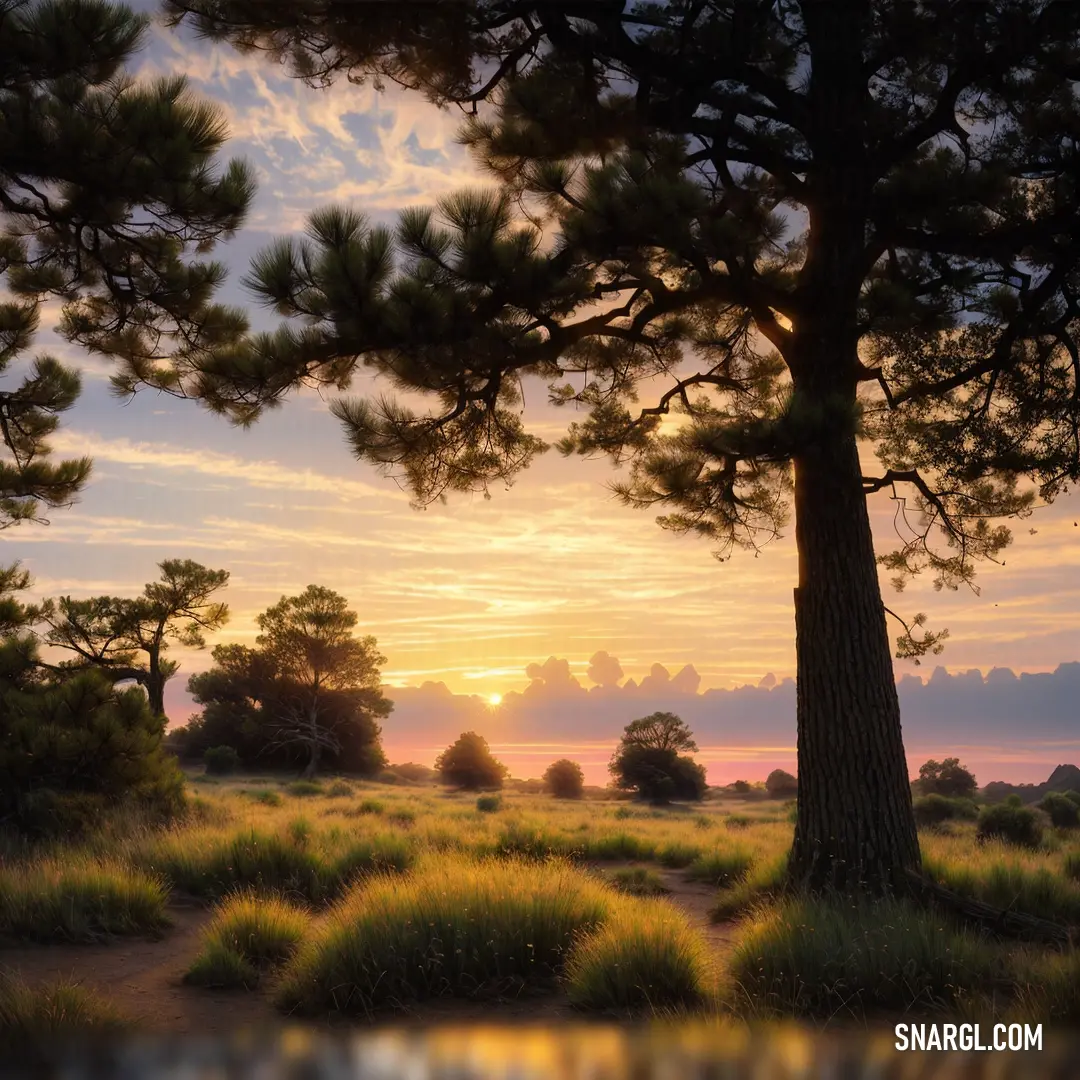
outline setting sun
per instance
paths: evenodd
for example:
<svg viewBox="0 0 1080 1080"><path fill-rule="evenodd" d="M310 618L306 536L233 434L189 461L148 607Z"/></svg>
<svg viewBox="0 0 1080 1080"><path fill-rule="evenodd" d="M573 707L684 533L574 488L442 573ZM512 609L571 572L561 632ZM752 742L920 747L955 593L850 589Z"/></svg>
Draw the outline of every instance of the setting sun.
<svg viewBox="0 0 1080 1080"><path fill-rule="evenodd" d="M501 704L502 700L502 695L498 693L493 693L488 696L488 703L492 706L497 706Z"/></svg>

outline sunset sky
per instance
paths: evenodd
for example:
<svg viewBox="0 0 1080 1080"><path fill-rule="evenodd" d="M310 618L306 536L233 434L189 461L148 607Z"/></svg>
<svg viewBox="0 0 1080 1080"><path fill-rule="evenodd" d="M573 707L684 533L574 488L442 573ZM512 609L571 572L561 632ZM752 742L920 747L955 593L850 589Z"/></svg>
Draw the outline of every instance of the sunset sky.
<svg viewBox="0 0 1080 1080"><path fill-rule="evenodd" d="M700 677L699 693L794 676L792 593L796 572L793 532L757 558L745 552L720 565L703 541L666 534L644 513L619 506L603 485L614 476L609 464L546 454L510 488L417 512L395 484L352 458L326 400L302 394L245 432L191 404L143 392L125 405L109 393L106 366L42 333L37 344L84 371L84 394L52 442L58 456L92 455L93 479L78 506L54 512L49 526L26 525L0 532L0 560L21 560L34 576L36 595L134 594L156 576L161 559L187 557L230 572L231 623L215 640L254 643L254 616L281 597L316 582L344 593L389 660L384 677L394 688L441 682L454 695L504 695L527 687L526 666L557 656L585 688L589 657L603 649L638 683L659 662L673 675L689 663ZM259 193L246 229L216 254L234 268L224 299L251 304L237 283L251 256L275 236L299 230L311 208L346 200L378 222L391 223L397 211L481 181L464 150L453 143L461 114L441 112L418 97L346 84L318 92L290 79L268 62L156 27L134 69L140 77L184 72L196 92L218 101L231 123L230 155L247 157L259 169ZM897 676L1000 668L1045 673L1080 656L1080 499L1071 494L1019 524L1004 564L980 569L981 593L935 593L927 580L885 600L907 614L926 610L931 627L951 630L945 653L920 669L897 661ZM962 741L1000 778L1041 779L1069 748L1066 732L1036 761L998 733L992 746L979 743L974 718ZM547 405L543 385L527 386L526 419L532 432L553 440L572 417ZM753 764L717 768L711 779L755 778L766 761L793 761L793 730L756 750ZM192 711L183 686L211 657L181 650L182 671L169 687L166 704L175 723ZM430 739L393 733L393 717L385 725L394 756L430 761ZM871 506L882 551L892 535L893 504L883 495ZM526 736L488 708L492 742L510 746ZM747 743L736 719L729 737L710 736L708 745ZM594 778L610 751L596 749ZM273 325L265 312L254 310L256 325Z"/></svg>

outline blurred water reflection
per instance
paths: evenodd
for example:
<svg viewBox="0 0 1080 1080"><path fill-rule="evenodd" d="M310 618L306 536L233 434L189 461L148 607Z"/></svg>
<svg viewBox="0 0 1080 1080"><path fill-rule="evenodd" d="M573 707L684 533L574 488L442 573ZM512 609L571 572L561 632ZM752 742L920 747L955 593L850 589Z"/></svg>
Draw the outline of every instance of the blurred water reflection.
<svg viewBox="0 0 1080 1080"><path fill-rule="evenodd" d="M820 1033L794 1026L750 1029L709 1023L635 1028L595 1026L453 1026L424 1029L382 1029L336 1037L287 1028L269 1035L246 1035L228 1039L134 1037L99 1045L35 1047L0 1047L0 1072L5 1078L46 1077L55 1080L598 1080L799 1080L816 1076L833 1080L963 1080L1080 1079L1080 1037L1046 1033L1041 1052L896 1052L892 1030L875 1033Z"/></svg>

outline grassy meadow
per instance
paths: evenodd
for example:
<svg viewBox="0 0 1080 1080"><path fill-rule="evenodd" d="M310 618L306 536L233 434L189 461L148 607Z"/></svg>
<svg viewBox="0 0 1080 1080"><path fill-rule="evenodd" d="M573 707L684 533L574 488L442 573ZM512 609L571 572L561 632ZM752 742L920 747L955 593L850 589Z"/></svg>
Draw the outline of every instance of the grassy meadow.
<svg viewBox="0 0 1080 1080"><path fill-rule="evenodd" d="M295 1017L366 1019L389 1017L439 997L474 1002L479 1017L492 997L553 995L582 1013L611 1016L696 1015L864 1024L902 1015L1072 1024L1080 1021L1080 963L1076 952L993 938L942 914L897 901L869 903L785 896L781 884L792 831L790 806L779 801L730 798L656 808L612 797L566 800L505 790L497 802L432 787L337 780L303 784L281 778L191 777L188 815L169 829L121 820L77 847L0 848L0 974L6 947L64 943L77 967L79 944L156 936L168 947L171 905L179 900L205 908L198 954L180 973L190 994L224 990L263 995L276 1010ZM1080 835L1048 824L1037 847L1015 847L976 838L976 822L959 818L925 828L920 836L929 875L964 896L1074 926L1080 925ZM68 984L28 987L14 971L0 980L0 1030L110 1027L118 1022L113 1006Z"/></svg>

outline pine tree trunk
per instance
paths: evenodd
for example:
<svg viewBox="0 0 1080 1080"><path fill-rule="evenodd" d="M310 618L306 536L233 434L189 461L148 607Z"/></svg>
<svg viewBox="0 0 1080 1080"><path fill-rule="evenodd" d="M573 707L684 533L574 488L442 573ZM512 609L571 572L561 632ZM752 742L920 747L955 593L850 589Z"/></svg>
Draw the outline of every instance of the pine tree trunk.
<svg viewBox="0 0 1080 1080"><path fill-rule="evenodd" d="M795 592L797 653L798 783L797 822L791 860L791 879L812 888L835 887L842 889L904 887L907 872L919 870L920 859L889 643L855 438L848 430L822 436L795 458L796 535L799 553L799 585Z"/></svg>

